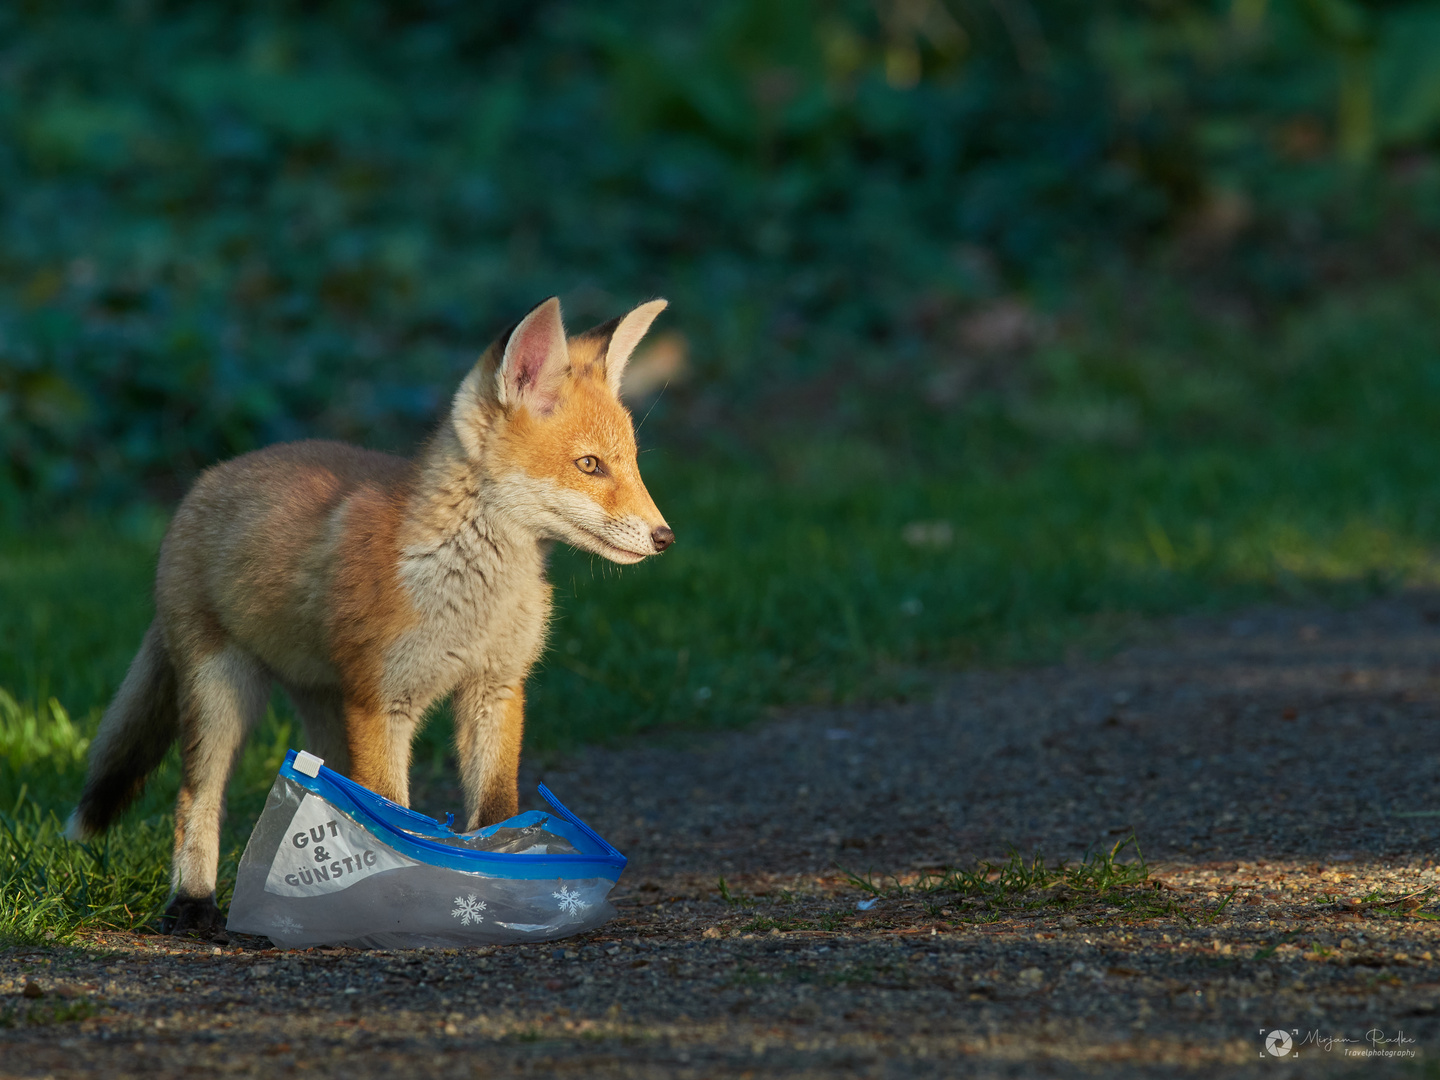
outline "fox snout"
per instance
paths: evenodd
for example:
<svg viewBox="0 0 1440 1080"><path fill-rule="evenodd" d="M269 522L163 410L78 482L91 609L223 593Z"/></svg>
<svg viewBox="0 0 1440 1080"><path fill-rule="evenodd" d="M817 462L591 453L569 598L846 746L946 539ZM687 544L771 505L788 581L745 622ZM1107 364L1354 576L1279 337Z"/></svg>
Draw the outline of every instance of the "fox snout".
<svg viewBox="0 0 1440 1080"><path fill-rule="evenodd" d="M674 541L674 531L664 523L653 526L646 521L646 517L635 513L591 525L585 519L588 515L582 513L569 517L568 524L580 534L579 538L570 540L574 545L620 564L633 564L666 550ZM575 508L589 510L581 504Z"/></svg>
<svg viewBox="0 0 1440 1080"><path fill-rule="evenodd" d="M649 529L649 541L654 550L645 554L658 554L664 551L673 543L675 538L673 530L667 524L661 524Z"/></svg>

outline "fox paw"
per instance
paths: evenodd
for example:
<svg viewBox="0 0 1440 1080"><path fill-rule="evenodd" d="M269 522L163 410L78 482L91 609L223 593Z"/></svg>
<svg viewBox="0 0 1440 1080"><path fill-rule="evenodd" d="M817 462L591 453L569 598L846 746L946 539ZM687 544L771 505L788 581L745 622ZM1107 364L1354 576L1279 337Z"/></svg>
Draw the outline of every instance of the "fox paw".
<svg viewBox="0 0 1440 1080"><path fill-rule="evenodd" d="M175 936L190 936L223 944L229 941L225 928L225 919L214 899L214 896L200 898L175 897L160 920L160 932Z"/></svg>

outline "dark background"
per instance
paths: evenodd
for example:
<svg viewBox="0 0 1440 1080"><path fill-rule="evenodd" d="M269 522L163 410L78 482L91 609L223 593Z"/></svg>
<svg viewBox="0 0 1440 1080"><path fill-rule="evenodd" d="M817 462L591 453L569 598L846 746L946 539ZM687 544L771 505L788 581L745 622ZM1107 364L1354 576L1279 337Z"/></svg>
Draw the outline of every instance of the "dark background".
<svg viewBox="0 0 1440 1080"><path fill-rule="evenodd" d="M1311 0L1095 3L1060 0L878 0L874 3L323 3L15 3L0 13L0 489L14 519L43 508L172 501L199 467L271 441L320 433L405 451L434 421L458 377L499 328L546 294L561 293L574 326L605 319L651 294L671 297L691 376L662 397L649 419L652 443L741 452L778 422L902 431L925 402L945 404L1004 379L989 353L1027 351L1043 333L1037 313L1082 314L1098 278L1119 310L1151 303L1157 274L1202 305L1201 316L1259 328L1328 289L1361 285L1424 265L1435 237L1440 88L1440 9L1429 3Z"/></svg>

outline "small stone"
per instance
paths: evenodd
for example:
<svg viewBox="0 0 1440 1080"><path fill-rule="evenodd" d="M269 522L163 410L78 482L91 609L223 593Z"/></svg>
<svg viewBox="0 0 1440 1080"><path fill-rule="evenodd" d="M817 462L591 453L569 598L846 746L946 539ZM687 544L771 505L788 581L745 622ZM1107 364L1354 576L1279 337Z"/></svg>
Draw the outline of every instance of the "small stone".
<svg viewBox="0 0 1440 1080"><path fill-rule="evenodd" d="M33 980L28 980L25 985L22 991L23 997L30 999L37 999L44 996L44 992L38 983Z"/></svg>
<svg viewBox="0 0 1440 1080"><path fill-rule="evenodd" d="M1037 986L1044 981L1044 973L1039 967L1030 967L1023 970L1019 973L1019 979L1021 982L1031 986Z"/></svg>
<svg viewBox="0 0 1440 1080"><path fill-rule="evenodd" d="M718 939L723 935L718 927L711 926L704 931L701 936L707 939Z"/></svg>

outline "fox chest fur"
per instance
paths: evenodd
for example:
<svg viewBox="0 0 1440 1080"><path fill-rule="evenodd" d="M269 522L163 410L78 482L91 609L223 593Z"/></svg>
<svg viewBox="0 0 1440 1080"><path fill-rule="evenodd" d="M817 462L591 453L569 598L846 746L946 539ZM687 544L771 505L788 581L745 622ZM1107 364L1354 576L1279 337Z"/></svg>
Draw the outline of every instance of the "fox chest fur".
<svg viewBox="0 0 1440 1080"><path fill-rule="evenodd" d="M520 683L541 652L551 609L550 587L545 578L546 543L507 537L477 515L468 518L450 534L405 548L396 571L404 595L413 612L413 621L383 653L382 694L396 706L407 699L420 710L464 681L478 679L497 688Z"/></svg>

